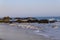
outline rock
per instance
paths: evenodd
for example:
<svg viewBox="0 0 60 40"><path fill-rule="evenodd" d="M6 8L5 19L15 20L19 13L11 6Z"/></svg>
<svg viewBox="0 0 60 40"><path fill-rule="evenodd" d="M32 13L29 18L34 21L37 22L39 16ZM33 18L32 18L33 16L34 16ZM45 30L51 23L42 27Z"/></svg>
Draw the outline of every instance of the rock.
<svg viewBox="0 0 60 40"><path fill-rule="evenodd" d="M39 20L38 23L48 23L50 22L46 19L41 19L43 20Z"/></svg>

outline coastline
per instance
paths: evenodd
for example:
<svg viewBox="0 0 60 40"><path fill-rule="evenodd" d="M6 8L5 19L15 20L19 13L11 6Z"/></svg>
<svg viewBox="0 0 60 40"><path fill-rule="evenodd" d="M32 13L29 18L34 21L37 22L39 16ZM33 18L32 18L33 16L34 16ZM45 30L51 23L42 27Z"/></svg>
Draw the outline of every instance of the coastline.
<svg viewBox="0 0 60 40"><path fill-rule="evenodd" d="M37 35L33 33L29 33L29 32L25 30L21 30L17 28L9 26L8 24L8 26L4 25L0 25L0 38L2 38L4 40L52 40L49 38L47 38L41 35Z"/></svg>

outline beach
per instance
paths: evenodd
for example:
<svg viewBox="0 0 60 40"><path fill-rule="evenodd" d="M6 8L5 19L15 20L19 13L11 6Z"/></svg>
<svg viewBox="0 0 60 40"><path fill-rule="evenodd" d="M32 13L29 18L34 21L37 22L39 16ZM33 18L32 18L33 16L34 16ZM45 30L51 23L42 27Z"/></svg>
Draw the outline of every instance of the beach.
<svg viewBox="0 0 60 40"><path fill-rule="evenodd" d="M60 40L60 14L59 16L60 12L60 0L0 0L0 40Z"/></svg>
<svg viewBox="0 0 60 40"><path fill-rule="evenodd" d="M53 40L51 38L47 38L41 35L37 35L31 32L28 32L31 30L20 29L15 26L7 24L0 24L0 39L5 40Z"/></svg>

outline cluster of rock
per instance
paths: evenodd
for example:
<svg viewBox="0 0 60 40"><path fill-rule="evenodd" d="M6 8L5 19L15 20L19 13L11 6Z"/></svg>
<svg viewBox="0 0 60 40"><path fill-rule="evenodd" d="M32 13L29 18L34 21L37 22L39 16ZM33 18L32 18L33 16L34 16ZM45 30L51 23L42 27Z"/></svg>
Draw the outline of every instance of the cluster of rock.
<svg viewBox="0 0 60 40"><path fill-rule="evenodd" d="M52 23L56 22L56 20L52 20L44 19L38 20L37 18L31 17L22 18L16 17L17 18L12 18L8 16L6 17L0 18L0 23L15 23L13 22L22 23Z"/></svg>

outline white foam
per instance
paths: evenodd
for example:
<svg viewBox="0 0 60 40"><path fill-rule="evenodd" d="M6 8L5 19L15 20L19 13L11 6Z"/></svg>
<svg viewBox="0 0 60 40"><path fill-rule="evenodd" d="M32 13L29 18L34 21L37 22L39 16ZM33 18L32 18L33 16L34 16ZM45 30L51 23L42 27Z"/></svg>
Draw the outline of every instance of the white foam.
<svg viewBox="0 0 60 40"><path fill-rule="evenodd" d="M46 34L42 33L37 33L35 34L41 35L47 38L51 37L50 36Z"/></svg>
<svg viewBox="0 0 60 40"><path fill-rule="evenodd" d="M41 31L37 30L34 31L34 32L39 35L41 35L45 37L49 38L49 35L45 34Z"/></svg>

